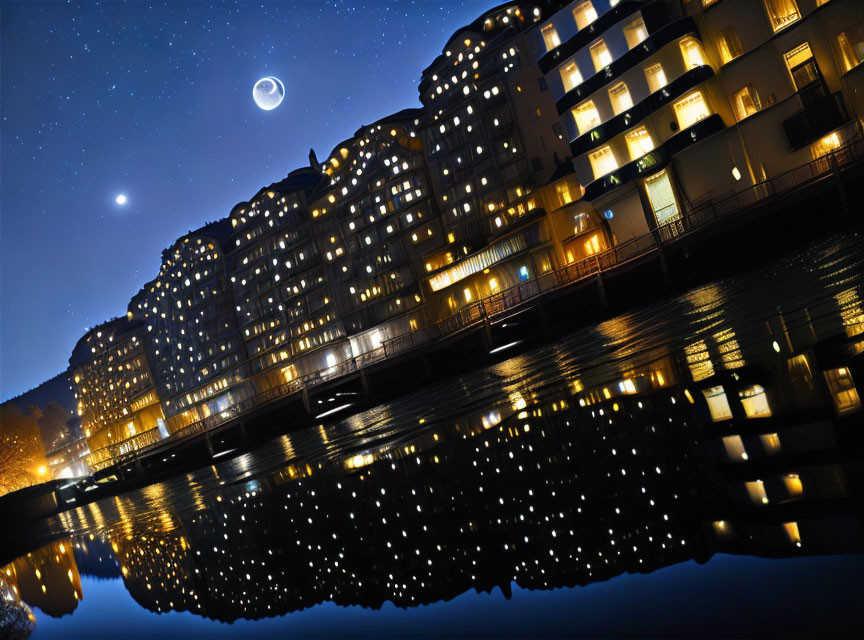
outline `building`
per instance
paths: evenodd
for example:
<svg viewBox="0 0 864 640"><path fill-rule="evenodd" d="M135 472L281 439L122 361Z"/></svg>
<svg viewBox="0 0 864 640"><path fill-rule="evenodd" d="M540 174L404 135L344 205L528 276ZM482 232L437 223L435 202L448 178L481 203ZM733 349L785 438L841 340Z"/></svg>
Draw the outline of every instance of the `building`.
<svg viewBox="0 0 864 640"><path fill-rule="evenodd" d="M309 192L323 179L320 170L311 167L294 170L285 179L259 191L250 201L236 204L230 215L232 233L228 243L231 249L228 266L233 293L238 328L250 361L250 371L256 390L260 392L289 383L299 376L295 356L307 348L306 341L318 343L323 337L310 328L316 316L330 305L330 299L321 293L320 256L309 232L307 199Z"/></svg>
<svg viewBox="0 0 864 640"><path fill-rule="evenodd" d="M862 95L860 62L864 57L861 3L829 0L725 0L653 1L577 0L566 5L542 25L540 32L547 50L538 62L556 99L557 110L572 151L574 172L585 189L584 198L607 218L614 239L619 242L648 234L659 227L660 237L666 240L683 230L685 214L711 199L758 185L832 151L859 134ZM770 189L753 189L750 200L768 196Z"/></svg>
<svg viewBox="0 0 864 640"><path fill-rule="evenodd" d="M95 470L111 462L116 456L159 440L167 435L160 397L154 382L153 368L145 346L145 327L133 319L121 317L94 327L76 345L69 362L76 391L77 411L90 452L88 459L89 466Z"/></svg>
<svg viewBox="0 0 864 640"><path fill-rule="evenodd" d="M425 150L417 129L423 110L408 109L384 118L357 131L354 136L336 146L325 163L327 179L315 193L311 206L312 234L317 240L332 298L349 342L348 358L377 350L385 340L414 330L425 323L418 308L424 301L419 284L424 273L423 253L444 244L440 215L432 194Z"/></svg>
<svg viewBox="0 0 864 640"><path fill-rule="evenodd" d="M249 367L246 349L238 328L233 292L226 270L226 259L223 246L230 236L231 224L224 219L204 226L184 236L163 252L159 275L145 286L130 302L128 314L131 319L140 321L145 328L148 354L154 364L156 388L161 399L169 431L173 432L218 413L253 395L254 391L249 380Z"/></svg>
<svg viewBox="0 0 864 640"><path fill-rule="evenodd" d="M75 416L66 421L66 429L45 448L48 469L53 479L76 477L87 475L90 471L87 461L90 455L88 443L81 426L81 422L79 416Z"/></svg>
<svg viewBox="0 0 864 640"><path fill-rule="evenodd" d="M450 37L442 52L423 73L419 89L424 111L419 123L446 242L442 247L424 253L425 293L440 304L433 316L439 320L473 301L535 278L559 266L549 243L551 237L542 221L546 212L539 208L536 190L551 178L570 155L557 119L553 97L537 64L536 39L539 25L549 11L546 5L530 8L510 2L488 12ZM577 199L580 191L575 185L571 198Z"/></svg>

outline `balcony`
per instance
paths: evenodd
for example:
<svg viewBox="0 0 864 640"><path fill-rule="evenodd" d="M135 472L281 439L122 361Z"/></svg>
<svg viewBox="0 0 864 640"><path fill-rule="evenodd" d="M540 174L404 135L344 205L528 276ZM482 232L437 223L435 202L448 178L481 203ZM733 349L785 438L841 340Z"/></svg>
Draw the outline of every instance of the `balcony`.
<svg viewBox="0 0 864 640"><path fill-rule="evenodd" d="M848 114L840 91L832 94L815 99L811 99L807 105L782 123L788 139L793 150L798 150L823 137L849 120Z"/></svg>

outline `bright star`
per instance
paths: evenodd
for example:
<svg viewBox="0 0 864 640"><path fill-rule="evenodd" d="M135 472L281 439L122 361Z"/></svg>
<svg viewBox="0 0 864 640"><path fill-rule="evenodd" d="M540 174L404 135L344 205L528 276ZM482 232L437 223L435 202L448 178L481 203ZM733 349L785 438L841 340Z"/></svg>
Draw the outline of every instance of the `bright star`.
<svg viewBox="0 0 864 640"><path fill-rule="evenodd" d="M115 199L115 202L119 205L125 205L127 201L127 196L124 194L118 194Z"/></svg>

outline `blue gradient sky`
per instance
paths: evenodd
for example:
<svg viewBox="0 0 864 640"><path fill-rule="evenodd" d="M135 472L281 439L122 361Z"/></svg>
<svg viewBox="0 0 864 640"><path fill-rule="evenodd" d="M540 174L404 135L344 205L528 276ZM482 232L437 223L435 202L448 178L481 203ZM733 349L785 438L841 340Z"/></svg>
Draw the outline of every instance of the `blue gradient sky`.
<svg viewBox="0 0 864 640"><path fill-rule="evenodd" d="M87 327L124 313L130 296L157 273L161 250L192 228L227 215L233 205L305 163L311 146L323 159L334 145L362 126L403 108L418 106L417 86L421 72L441 50L449 35L498 2L479 0L324 2L147 2L3 1L0 13L0 279L0 401L22 393L65 368L73 346ZM250 93L255 80L267 74L281 78L288 94L280 107L268 113L256 108ZM124 208L113 203L118 192L129 196Z"/></svg>

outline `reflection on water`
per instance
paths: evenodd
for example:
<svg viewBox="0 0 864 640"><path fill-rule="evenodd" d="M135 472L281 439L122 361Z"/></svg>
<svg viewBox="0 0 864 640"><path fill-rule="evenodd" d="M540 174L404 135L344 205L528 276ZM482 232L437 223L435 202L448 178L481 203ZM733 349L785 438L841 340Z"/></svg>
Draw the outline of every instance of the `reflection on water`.
<svg viewBox="0 0 864 640"><path fill-rule="evenodd" d="M717 552L777 557L861 551L861 391L864 327L861 238L855 236L818 244L791 258L576 333L559 342L337 422L282 436L260 449L145 489L75 509L36 526L33 534L55 540L2 568L2 586L8 603L22 602L52 617L72 613L83 595L78 573L119 580L136 602L151 612L184 611L222 621L269 618L325 602L378 608L388 601L405 608L451 599L468 590L550 589L599 582L626 572L648 572L690 559L704 562Z"/></svg>

